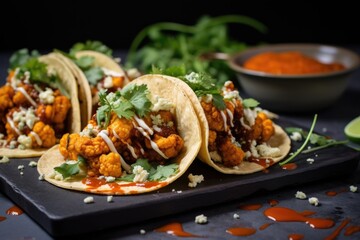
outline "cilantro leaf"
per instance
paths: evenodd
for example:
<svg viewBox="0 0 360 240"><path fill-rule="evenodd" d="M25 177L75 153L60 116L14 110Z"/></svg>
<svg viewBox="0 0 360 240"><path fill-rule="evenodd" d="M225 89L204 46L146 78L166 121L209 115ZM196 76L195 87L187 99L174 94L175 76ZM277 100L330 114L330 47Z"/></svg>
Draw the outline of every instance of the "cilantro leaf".
<svg viewBox="0 0 360 240"><path fill-rule="evenodd" d="M104 74L103 70L99 67L94 67L84 71L84 73L88 81L91 85L96 85L99 80L103 78Z"/></svg>
<svg viewBox="0 0 360 240"><path fill-rule="evenodd" d="M121 91L122 96L130 102L134 108L137 114L141 117L145 116L149 111L150 113L151 102L148 98L147 96L149 92L146 85L136 85L132 84L134 85L128 85L124 87Z"/></svg>
<svg viewBox="0 0 360 240"><path fill-rule="evenodd" d="M72 55L74 56L76 52L86 50L91 50L96 51L102 53L111 57L112 55L112 50L107 46L102 43L103 42L97 41L93 41L89 40L84 43L78 43L74 44L70 50L70 55Z"/></svg>
<svg viewBox="0 0 360 240"><path fill-rule="evenodd" d="M248 99L244 99L242 102L243 106L246 108L253 108L257 107L260 103L256 100L252 98L246 98Z"/></svg>
<svg viewBox="0 0 360 240"><path fill-rule="evenodd" d="M154 181L166 180L169 177L175 174L178 170L178 165L174 163L173 164L165 165L158 165L155 172L153 174L149 175L149 180Z"/></svg>
<svg viewBox="0 0 360 240"><path fill-rule="evenodd" d="M81 167L86 165L86 160L82 156L78 156L78 158L76 162L74 163L70 163L66 162L57 167L54 168L54 170L61 174L63 177L65 179L79 173L81 169Z"/></svg>
<svg viewBox="0 0 360 240"><path fill-rule="evenodd" d="M28 60L32 58L36 58L40 56L39 52L36 50L31 51L31 53L30 54L28 49L21 49L12 54L9 60L11 69L15 69L15 68L23 66Z"/></svg>
<svg viewBox="0 0 360 240"><path fill-rule="evenodd" d="M82 70L86 70L90 68L91 68L91 67L94 62L95 58L90 56L83 56L79 58L74 60L77 66L79 66Z"/></svg>

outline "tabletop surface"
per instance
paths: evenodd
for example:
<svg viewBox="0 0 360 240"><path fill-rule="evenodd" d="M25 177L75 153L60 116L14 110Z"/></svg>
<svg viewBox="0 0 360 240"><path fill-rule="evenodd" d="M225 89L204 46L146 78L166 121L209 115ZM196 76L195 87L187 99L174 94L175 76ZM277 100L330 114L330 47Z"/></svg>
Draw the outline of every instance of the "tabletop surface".
<svg viewBox="0 0 360 240"><path fill-rule="evenodd" d="M138 223L94 232L80 236L71 236L75 238L84 237L88 239L179 239L185 237L176 237L167 233L155 231L157 229L168 224L177 224L191 236L186 239L204 238L209 239L237 239L238 237L230 234L231 228L242 228L242 231L254 231L253 235L249 236L245 239L289 239L289 235L300 234L306 239L323 239L327 237L333 237L337 235L337 239L360 239L360 208L358 204L360 200L359 190L355 192L348 191L351 185L360 187L360 167L358 166L346 174L337 175L336 172L330 177L304 184L300 179L298 184L293 185L272 191L259 191L251 195L222 203L204 207L198 207L192 210L145 221L141 221L140 215ZM345 139L343 129L349 121L360 115L360 109L356 104L360 90L360 68L351 78L345 93L334 105L318 112L318 119L315 130L339 140ZM7 215L7 210L17 205L0 191L0 239L49 239L53 238L25 212L19 215ZM328 229L315 229L303 222L275 222L267 218L264 213L273 204L279 207L284 207L292 209L298 212L309 211L316 212L310 217L323 218L332 218L336 225ZM300 126L310 127L314 113L294 114L280 114L281 119L292 121ZM10 53L0 53L0 82L3 83L7 73L8 61ZM317 197L320 202L320 206L313 206L308 201L295 198L296 191L302 191L309 197ZM195 224L195 217L202 214L207 217L208 224ZM360 53L360 47L350 46L349 48ZM247 210L241 206L254 206L254 210ZM356 233L348 235L344 234L354 228ZM335 234L338 229L340 234ZM119 55L123 56L120 51Z"/></svg>

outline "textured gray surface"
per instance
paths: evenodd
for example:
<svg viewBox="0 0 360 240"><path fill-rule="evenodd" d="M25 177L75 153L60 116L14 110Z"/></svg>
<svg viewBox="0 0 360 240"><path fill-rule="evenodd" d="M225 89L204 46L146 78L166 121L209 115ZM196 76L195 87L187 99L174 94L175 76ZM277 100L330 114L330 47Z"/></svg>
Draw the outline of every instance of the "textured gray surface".
<svg viewBox="0 0 360 240"><path fill-rule="evenodd" d="M337 169L331 169L331 177L306 183L310 180L301 178L293 180L298 184L278 189L278 186L267 186L266 190L260 190L246 197L240 192L234 191L234 196L223 196L229 201L209 206L213 199L207 199L207 195L203 195L204 207L198 206L190 211L165 216L141 222L142 216L138 215L139 222L135 224L123 225L119 227L102 230L82 236L88 239L176 239L176 237L163 233L154 232L154 229L174 221L182 223L184 230L197 235L203 236L209 239L235 239L239 238L226 233L226 229L230 227L251 227L257 230L254 235L247 237L247 239L286 239L288 234L297 233L303 234L306 239L323 239L333 232L346 217L351 219L351 225L360 225L360 209L358 205L360 201L360 194L346 191L333 197L325 195L326 191L339 191L344 188L348 189L351 184L360 187L360 169L352 166L345 169L349 174L336 176ZM357 71L351 80L344 96L333 106L318 112L319 116L316 130L324 133L337 139L344 139L343 129L346 123L360 114L360 109L356 104L360 91L360 71ZM0 215L7 218L0 222L0 229L1 239L52 239L27 213L18 216L12 216L6 215L6 210L15 204L1 192L0 197ZM337 224L333 228L320 230L311 228L304 223L289 223L273 222L264 216L263 211L269 207L268 199L279 200L279 206L288 207L298 211L311 210L317 213L313 216L334 219ZM281 118L287 121L291 121L303 127L310 126L314 112L309 114L295 115L281 114ZM305 200L296 199L294 195L298 189L310 196L318 197L321 203L319 207L314 207ZM256 211L248 211L240 210L239 206L248 203L261 203L263 207ZM204 225L194 223L195 216L202 214L207 215L209 223ZM343 230L337 239L360 239L360 232L348 237L344 237ZM73 204L67 199L58 199L55 204L60 204L61 208ZM190 207L192 203L185 198L179 205L180 210L185 205ZM2 81L6 73L6 65L1 65L0 77ZM7 64L8 55L1 54L0 63ZM36 174L36 170L26 167L25 174ZM264 230L258 228L265 223L274 223ZM124 221L128 216L117 216L109 221L114 221L118 218ZM116 197L113 204L118 204L122 202L121 197ZM234 213L240 214L240 219L233 219ZM105 197L97 197L98 202L105 201ZM140 235L140 229L145 229L146 235ZM205 179L204 185L212 185ZM162 211L159 209L149 211ZM1 184L0 189L5 188ZM322 176L311 176L317 178ZM73 236L78 239L80 236ZM352 169L357 170L352 173Z"/></svg>

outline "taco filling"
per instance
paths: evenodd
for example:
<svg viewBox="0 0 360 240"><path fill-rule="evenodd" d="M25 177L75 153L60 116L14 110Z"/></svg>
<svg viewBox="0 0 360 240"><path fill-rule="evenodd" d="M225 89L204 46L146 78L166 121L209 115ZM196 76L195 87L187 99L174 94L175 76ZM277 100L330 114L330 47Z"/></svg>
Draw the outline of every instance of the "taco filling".
<svg viewBox="0 0 360 240"><path fill-rule="evenodd" d="M178 78L169 77L184 89L191 99L197 112L202 127L203 143L199 153L199 158L223 173L244 174L259 171L270 166L279 161L286 156L290 149L290 141L286 133L270 119L269 112L260 108L257 101L253 99L242 99L231 81L226 81L222 88L215 86L214 82L209 75L205 74L192 73L181 76L177 75Z"/></svg>
<svg viewBox="0 0 360 240"><path fill-rule="evenodd" d="M10 62L11 67L5 85L0 88L0 155L4 155L16 157L39 156L42 152L31 152L31 150L42 149L46 149L52 147L65 132L78 129L72 129L68 128L67 123L72 105L70 98L73 94L67 90L67 82L76 81L72 79L63 80L62 77L72 77L70 73L66 75L66 68L61 66L56 65L56 60L49 59L45 56L39 57L35 51L30 56L26 49L22 49L12 55Z"/></svg>
<svg viewBox="0 0 360 240"><path fill-rule="evenodd" d="M51 171L42 165L42 159L39 160L39 172L46 174L45 178L56 185L69 188L106 194L130 194L148 191L162 187L179 177L188 167L195 157L200 146L200 129L195 113L187 96L179 90L173 91L174 96L167 94L166 96L154 94L144 82L149 77L133 82L139 84L130 84L121 90L114 93L108 93L101 91L99 95L100 105L96 113L81 133L66 134L61 138L59 147L55 150L61 154L63 164L54 166ZM199 133L195 136L185 136L186 131L191 131L188 126L183 128L179 120L186 117L193 122L194 132ZM178 105L185 103L190 104L190 111L181 109ZM90 183L104 179L98 188L94 188ZM74 185L68 183L82 177L82 182ZM164 88L170 88L162 83L167 79L158 78L153 81L160 80ZM109 190L109 179L117 185ZM73 168L74 164L78 165L80 171L69 171ZM50 153L47 161L53 161ZM43 161L46 166L46 153ZM127 187L133 189L123 190Z"/></svg>

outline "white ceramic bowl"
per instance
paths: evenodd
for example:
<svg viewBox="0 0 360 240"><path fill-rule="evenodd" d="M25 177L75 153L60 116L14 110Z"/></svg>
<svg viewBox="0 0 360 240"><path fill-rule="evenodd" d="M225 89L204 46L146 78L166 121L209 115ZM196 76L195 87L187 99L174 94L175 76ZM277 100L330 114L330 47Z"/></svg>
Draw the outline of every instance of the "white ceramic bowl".
<svg viewBox="0 0 360 240"><path fill-rule="evenodd" d="M360 64L359 56L351 51L343 48L333 46L314 44L276 44L250 48L229 58L229 66L236 71L240 85L247 94L260 102L262 107L275 111L288 112L302 112L318 110L329 106L339 99L347 87L348 78ZM312 74L289 74L279 75L250 70L243 67L244 62L251 57L260 53L267 52L285 52L289 51L297 51L325 63L339 62L345 66L345 70L324 73Z"/></svg>

